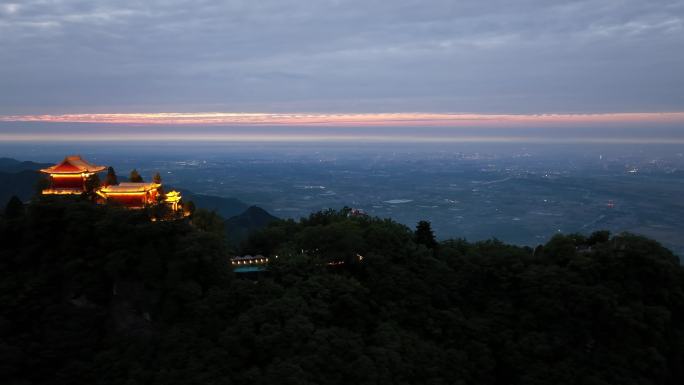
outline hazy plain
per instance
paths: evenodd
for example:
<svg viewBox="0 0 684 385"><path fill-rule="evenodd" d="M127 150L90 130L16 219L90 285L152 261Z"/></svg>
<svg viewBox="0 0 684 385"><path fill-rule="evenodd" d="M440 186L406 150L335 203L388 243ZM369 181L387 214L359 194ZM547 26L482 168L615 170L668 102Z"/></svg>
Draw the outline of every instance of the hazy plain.
<svg viewBox="0 0 684 385"><path fill-rule="evenodd" d="M430 220L439 238L460 237L475 240L495 237L504 241L530 245L542 243L557 232L589 232L599 229L636 232L656 239L684 256L684 148L680 145L599 144L535 144L451 143L447 144L267 143L147 143L133 144L88 142L55 144L31 143L0 145L1 154L19 159L48 162L57 161L67 154L79 153L94 162L114 166L120 175L126 175L133 167L149 178L156 171L160 171L167 183L200 193L235 198L260 206L281 218L298 218L320 209L348 206L362 209L371 215L390 217L411 227L420 219Z"/></svg>

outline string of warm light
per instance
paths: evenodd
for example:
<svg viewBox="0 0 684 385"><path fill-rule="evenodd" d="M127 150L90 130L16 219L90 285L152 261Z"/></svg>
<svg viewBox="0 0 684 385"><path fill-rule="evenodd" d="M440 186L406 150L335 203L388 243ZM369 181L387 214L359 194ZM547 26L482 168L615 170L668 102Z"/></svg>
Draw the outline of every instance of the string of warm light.
<svg viewBox="0 0 684 385"><path fill-rule="evenodd" d="M63 189L45 189L40 192L44 195L69 195L80 194L83 192L82 189L72 188L74 189L61 188Z"/></svg>
<svg viewBox="0 0 684 385"><path fill-rule="evenodd" d="M71 178L76 178L80 179L83 178L87 178L93 175L92 173L69 173L71 174L63 173L54 173L49 175L51 176L49 177L56 178L66 178L64 179Z"/></svg>
<svg viewBox="0 0 684 385"><path fill-rule="evenodd" d="M268 263L269 259L267 258L260 258L258 259L239 259L241 260L236 259L232 259L231 262L232 265L236 265L257 264L261 264Z"/></svg>
<svg viewBox="0 0 684 385"><path fill-rule="evenodd" d="M101 191L108 196L122 196L129 195L138 196L143 196L147 195L148 191L144 191L126 192L108 192L105 190L98 190Z"/></svg>

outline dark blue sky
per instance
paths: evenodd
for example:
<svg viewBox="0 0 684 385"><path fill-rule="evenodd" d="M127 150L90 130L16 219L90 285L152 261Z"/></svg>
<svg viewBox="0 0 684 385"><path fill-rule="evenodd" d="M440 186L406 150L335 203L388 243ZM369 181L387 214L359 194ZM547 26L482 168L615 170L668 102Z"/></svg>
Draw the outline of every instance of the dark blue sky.
<svg viewBox="0 0 684 385"><path fill-rule="evenodd" d="M219 1L197 0L52 0L0 1L0 114L179 111L348 112L404 111L498 113L576 113L684 111L684 1L604 0L580 1L530 0L453 1L441 0L271 0Z"/></svg>

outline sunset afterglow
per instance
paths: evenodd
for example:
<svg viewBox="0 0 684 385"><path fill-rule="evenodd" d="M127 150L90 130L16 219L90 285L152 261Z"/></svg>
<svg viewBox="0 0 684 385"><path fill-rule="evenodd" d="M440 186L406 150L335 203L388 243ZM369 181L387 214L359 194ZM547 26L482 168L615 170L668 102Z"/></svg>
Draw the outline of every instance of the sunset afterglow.
<svg viewBox="0 0 684 385"><path fill-rule="evenodd" d="M371 126L414 127L418 126L461 127L481 127L577 125L628 123L663 124L684 123L684 112L654 113L565 114L492 114L426 113L309 114L303 113L280 114L268 113L212 113L135 113L36 115L16 115L0 116L0 122L84 123L123 124L134 125L219 125L242 126L321 126L358 127Z"/></svg>
<svg viewBox="0 0 684 385"><path fill-rule="evenodd" d="M301 113L280 114L272 113L133 113L99 114L25 115L0 116L0 123L6 126L0 134L0 140L16 142L25 141L52 141L59 142L82 141L174 141L213 142L217 141L268 142L410 142L414 143L451 142L463 143L472 142L599 143L683 143L684 138L674 132L684 124L684 112L664 113L560 114L472 114L420 113L311 114Z"/></svg>

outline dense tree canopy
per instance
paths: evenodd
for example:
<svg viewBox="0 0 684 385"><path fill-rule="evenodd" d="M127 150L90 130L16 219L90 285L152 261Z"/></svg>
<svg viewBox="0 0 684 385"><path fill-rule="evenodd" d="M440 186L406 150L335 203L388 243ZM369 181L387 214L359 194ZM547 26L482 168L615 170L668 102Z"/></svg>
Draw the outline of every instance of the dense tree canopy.
<svg viewBox="0 0 684 385"><path fill-rule="evenodd" d="M332 210L316 213L300 221L277 221L251 236L239 252L268 255L272 261L268 273L251 279L239 278L231 270L222 234L212 213L197 212L194 221L150 222L143 213L61 199L36 201L24 211L0 218L0 379L11 384L433 384L683 384L684 380L684 273L676 256L652 240L629 234L558 235L537 249L507 245L494 240L473 243L458 239L441 242L435 251L418 242L412 229L389 220L346 215Z"/></svg>

